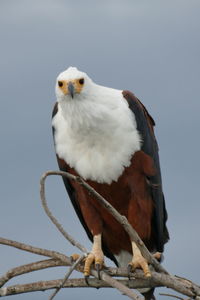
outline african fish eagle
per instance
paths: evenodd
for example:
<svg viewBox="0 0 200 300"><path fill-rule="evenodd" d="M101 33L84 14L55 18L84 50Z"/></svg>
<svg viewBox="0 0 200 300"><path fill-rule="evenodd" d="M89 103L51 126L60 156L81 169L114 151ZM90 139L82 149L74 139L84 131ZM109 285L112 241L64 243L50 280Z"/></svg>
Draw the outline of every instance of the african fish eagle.
<svg viewBox="0 0 200 300"><path fill-rule="evenodd" d="M120 214L126 216L129 222L139 235L151 253L163 252L165 243L170 239L166 225L167 215L163 193L162 186L158 152L158 148L153 128L155 124L153 119L144 106L130 91L123 91L98 85L91 80L87 74L74 67L70 67L57 77L55 90L57 101L54 107L52 121L55 149L60 170L80 176L117 209ZM93 262L98 270L102 267L105 255L115 262L116 266L142 267L146 276L150 276L148 264L134 242L131 242L127 234L119 223L81 186L77 182L63 178L66 189L76 212L89 238L93 243L92 250L86 259L84 273L86 277L90 275L90 267Z"/></svg>

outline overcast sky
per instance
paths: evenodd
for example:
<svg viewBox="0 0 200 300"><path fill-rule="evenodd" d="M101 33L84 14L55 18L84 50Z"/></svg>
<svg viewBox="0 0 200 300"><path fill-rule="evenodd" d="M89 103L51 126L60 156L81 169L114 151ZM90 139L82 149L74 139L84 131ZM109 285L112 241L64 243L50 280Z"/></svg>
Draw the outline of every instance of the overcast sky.
<svg viewBox="0 0 200 300"><path fill-rule="evenodd" d="M128 89L135 93L145 105L156 121L156 133L159 144L164 190L169 217L168 226L171 238L166 247L164 265L170 272L199 282L200 223L199 214L200 209L199 188L199 153L200 149L199 126L200 54L200 0L103 0L99 1L85 0L0 0L0 87L1 91L0 110L1 115L0 122L1 154L0 159L1 189L0 232L1 236L49 249L60 251L69 255L77 250L68 244L49 221L42 209L39 196L39 178L46 170L57 169L51 133L51 113L55 97L54 93L55 79L60 72L70 66L75 66L84 71L97 83L119 89ZM48 179L48 198L51 207L65 228L89 249L91 246L72 208L60 178ZM39 257L0 245L0 274L15 266L42 259ZM100 299L104 298L123 299L119 293L111 290L73 289L60 291L56 299ZM30 274L13 280L9 284L47 279L62 278L66 270L62 268ZM49 292L43 293L39 292L35 294L12 296L12 300L23 299L47 299Z"/></svg>

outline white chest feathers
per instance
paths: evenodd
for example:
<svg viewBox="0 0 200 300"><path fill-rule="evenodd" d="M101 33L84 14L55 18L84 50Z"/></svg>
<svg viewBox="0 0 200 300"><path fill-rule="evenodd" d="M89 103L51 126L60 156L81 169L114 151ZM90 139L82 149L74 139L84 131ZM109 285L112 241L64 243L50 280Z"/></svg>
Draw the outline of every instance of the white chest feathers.
<svg viewBox="0 0 200 300"><path fill-rule="evenodd" d="M75 169L79 175L86 179L94 180L100 183L106 183L110 184L113 181L117 181L119 177L123 172L124 168L130 165L130 161L133 154L140 149L141 143L141 139L136 128L135 116L130 110L126 101L123 97L121 91L106 88L98 86L97 93L93 93L87 98L80 95L73 99L63 100L58 102L58 111L52 120L52 124L55 130L54 138L56 153L62 159L71 167Z"/></svg>

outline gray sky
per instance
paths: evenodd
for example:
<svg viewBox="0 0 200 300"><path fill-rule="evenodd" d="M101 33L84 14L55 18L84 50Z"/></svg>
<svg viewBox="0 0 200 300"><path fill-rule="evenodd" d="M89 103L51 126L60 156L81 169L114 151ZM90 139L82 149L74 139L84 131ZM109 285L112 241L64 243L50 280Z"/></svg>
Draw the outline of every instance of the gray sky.
<svg viewBox="0 0 200 300"><path fill-rule="evenodd" d="M1 201L0 220L1 236L69 254L76 252L55 229L42 210L39 197L39 180L42 173L50 169L57 169L51 133L51 111L55 100L54 91L55 79L58 74L69 66L75 66L84 71L97 83L119 89L128 89L134 92L146 106L156 121L156 133L160 148L161 167L166 201L169 217L168 226L171 238L166 248L164 266L172 273L186 277L199 282L199 257L200 247L199 232L200 224L199 213L200 209L199 194L199 113L200 109L199 98L199 64L200 42L199 38L200 22L200 0L170 0L166 1L146 0L104 0L100 1L60 0L0 0L0 82L1 94L0 107L1 115L0 122L1 152L1 186L0 191ZM68 200L60 178L50 178L48 182L48 197L50 205L65 228L90 249L91 245L86 236ZM39 257L0 245L0 269L2 274L12 267L39 259ZM110 290L73 289L61 291L56 299L78 299L83 296L89 299L99 299L111 297L117 300L123 298L118 292ZM63 268L34 273L12 280L10 284L62 277L65 272ZM46 299L49 292L43 293L14 296L11 299Z"/></svg>

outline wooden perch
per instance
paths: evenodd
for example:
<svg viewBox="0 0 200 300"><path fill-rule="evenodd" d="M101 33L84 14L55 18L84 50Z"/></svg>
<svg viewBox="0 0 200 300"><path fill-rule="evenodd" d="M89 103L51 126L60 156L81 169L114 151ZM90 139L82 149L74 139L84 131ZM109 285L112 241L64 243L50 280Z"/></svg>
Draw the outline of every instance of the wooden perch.
<svg viewBox="0 0 200 300"><path fill-rule="evenodd" d="M156 272L152 272L151 278L146 278L141 270L136 270L133 274L134 279L118 281L122 284L124 284L131 288L154 287L167 286L165 287L171 288L183 294L195 299L195 295L200 296L200 287L196 285L187 279ZM51 256L55 257L55 252L58 259L49 259L36 262L14 268L10 270L4 275L0 279L0 286L2 286L13 277L28 273L33 271L45 269L46 268L62 266L64 267L73 265L70 258L58 252L39 248L21 243L1 238L0 239L0 244L11 246L26 251L41 255ZM58 281L45 281L32 283L30 284L10 286L10 287L0 289L0 296L4 296L14 294L18 294L37 290L42 290L54 288L53 284L56 284L55 288L59 286L63 279ZM128 276L126 268L106 268L104 272L111 277L126 277ZM91 287L110 287L110 284L102 280L93 280L90 278L88 283L92 282ZM70 287L70 282L72 283L72 287L90 287L80 279L80 281L77 278L77 281L66 282L64 287ZM83 272L83 267L84 266L80 265L75 268L79 272ZM4 294L6 290L8 294ZM80 282L80 286L77 284ZM95 283L99 283L96 286Z"/></svg>
<svg viewBox="0 0 200 300"><path fill-rule="evenodd" d="M138 235L128 222L126 218L122 216L100 195L81 178L65 172L57 171L48 171L41 177L40 186L40 192L42 204L48 216L58 229L69 242L83 252L83 256L76 263L72 262L71 258L59 252L40 248L6 239L0 237L0 244L3 244L50 258L17 267L10 270L0 278L0 297L11 295L51 289L56 289L54 293L50 296L49 300L54 298L60 288L87 287L105 288L110 287L116 288L131 299L143 300L143 296L133 289L151 287L149 288L164 286L174 290L193 299L200 300L200 287L187 279L171 275L158 263L148 250ZM144 256L152 266L151 277L149 278L145 277L143 271L139 270L133 271L131 280L123 279L116 279L119 277L123 277L127 278L127 268L106 268L100 272L101 280L98 279L98 275L95 269L91 269L91 275L96 278L89 278L89 287L83 278L77 279L69 279L70 274L75 270L82 273L83 271L83 264L81 264L83 257L87 255L88 250L65 231L61 224L57 220L49 209L47 203L45 193L45 179L51 175L57 175L69 178L75 180L91 193L113 216L124 228L132 241L136 243ZM64 279L60 279L48 281L42 281L5 287L3 287L11 278L35 271L59 266L70 267Z"/></svg>

